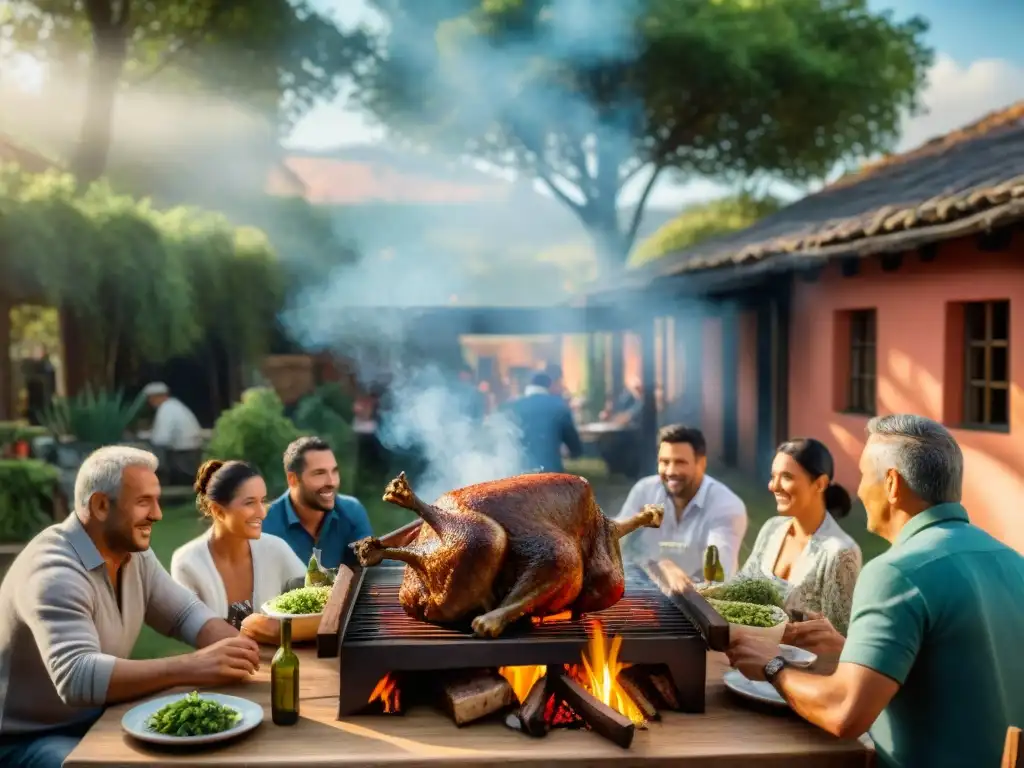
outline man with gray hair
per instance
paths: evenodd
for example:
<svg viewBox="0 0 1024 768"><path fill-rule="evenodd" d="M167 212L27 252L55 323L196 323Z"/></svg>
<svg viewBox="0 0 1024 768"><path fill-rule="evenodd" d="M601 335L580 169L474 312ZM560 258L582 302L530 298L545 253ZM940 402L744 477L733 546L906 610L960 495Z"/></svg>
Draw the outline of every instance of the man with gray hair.
<svg viewBox="0 0 1024 768"><path fill-rule="evenodd" d="M1024 557L972 524L960 502L963 478L963 455L953 436L942 425L919 415L893 415L873 419L868 426L868 439L860 461L862 477L858 493L866 509L868 529L892 543L890 549L864 566L854 592L848 636L844 639L821 618L803 646L818 652L839 651L839 664L834 674L823 676L787 667L776 645L739 637L730 644L729 659L748 679L768 680L800 715L837 736L856 737L870 729L879 764L887 768L958 768L999 765L1007 727L1024 723L1024 654L1019 650L1024 633Z"/></svg>
<svg viewBox="0 0 1024 768"><path fill-rule="evenodd" d="M174 686L209 686L247 679L259 665L259 647L213 613L189 591L174 582L149 548L153 525L162 518L156 456L148 452L125 446L108 446L93 452L82 464L75 482L74 510L65 521L40 532L18 555L0 586L0 767L57 768L107 705L143 697ZM129 660L143 622L198 649L195 653L157 660Z"/></svg>

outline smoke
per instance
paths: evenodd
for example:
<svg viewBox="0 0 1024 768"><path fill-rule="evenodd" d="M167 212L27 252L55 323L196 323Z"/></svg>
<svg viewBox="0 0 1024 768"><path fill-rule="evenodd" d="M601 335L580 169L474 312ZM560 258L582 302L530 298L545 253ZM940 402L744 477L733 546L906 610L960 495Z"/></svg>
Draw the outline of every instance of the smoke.
<svg viewBox="0 0 1024 768"><path fill-rule="evenodd" d="M526 471L518 428L500 412L481 423L466 414L467 386L454 375L460 362L457 325L429 328L419 308L477 303L491 305L533 305L566 301L559 269L540 257L547 222L532 213L530 197L546 201L570 222L569 210L549 198L522 194L522 184L498 181L510 190L505 204L491 199L466 203L466 196L445 201L434 186L418 217L401 204L352 206L338 213L338 235L353 240L364 256L358 264L337 269L293 300L282 321L291 336L310 349L328 349L353 361L364 386L387 384L388 396L378 436L386 447L397 453L416 452L425 466L417 480L418 492L428 499L457 487ZM644 111L625 88L617 106L595 105L556 77L543 77L524 89L522 75L538 67L610 67L635 55L635 29L640 0L554 0L547 4L539 34L492 43L456 22L435 35L434 19L445 17L444 0L437 0L389 19L389 64L411 90L408 95L431 105L456 142L446 143L444 127L429 138L435 152L448 150L457 162L471 134L487 145L496 125L510 126L528 142L543 145L554 132L580 138L591 174L599 157L627 160L632 150L632 129ZM494 263L497 251L514 252L519 262ZM474 268L474 258L490 262L494 277ZM573 220L565 231L584 236L582 226ZM391 127L402 133L401 117L392 115ZM465 182L467 166L449 176ZM416 160L405 166L410 176L417 174Z"/></svg>

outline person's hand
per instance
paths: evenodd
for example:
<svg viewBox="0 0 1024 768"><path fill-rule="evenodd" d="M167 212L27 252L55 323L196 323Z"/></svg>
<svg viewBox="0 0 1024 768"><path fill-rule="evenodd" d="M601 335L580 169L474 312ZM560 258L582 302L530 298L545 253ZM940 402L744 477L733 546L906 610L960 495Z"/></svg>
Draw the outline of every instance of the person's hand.
<svg viewBox="0 0 1024 768"><path fill-rule="evenodd" d="M781 655L779 645L759 637L754 637L747 635L740 635L731 640L729 647L726 652L732 667L740 671L750 681L765 681L764 667L772 659Z"/></svg>
<svg viewBox="0 0 1024 768"><path fill-rule="evenodd" d="M261 613L252 613L241 622L240 633L254 640L258 643L268 644L276 644L280 636L280 622Z"/></svg>
<svg viewBox="0 0 1024 768"><path fill-rule="evenodd" d="M812 652L820 656L840 656L846 640L835 628L827 618L820 614L808 613L808 620L797 622L791 622L786 625L783 636L783 642Z"/></svg>
<svg viewBox="0 0 1024 768"><path fill-rule="evenodd" d="M188 680L188 684L198 686L214 686L248 679L260 667L259 647L253 639L242 635L224 639L180 658L185 666L185 676Z"/></svg>

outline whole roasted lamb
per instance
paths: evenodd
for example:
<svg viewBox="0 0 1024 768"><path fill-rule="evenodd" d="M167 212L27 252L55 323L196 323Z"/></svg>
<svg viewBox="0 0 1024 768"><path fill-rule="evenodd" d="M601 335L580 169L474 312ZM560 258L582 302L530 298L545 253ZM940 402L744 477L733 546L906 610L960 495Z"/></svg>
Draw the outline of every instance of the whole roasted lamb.
<svg viewBox="0 0 1024 768"><path fill-rule="evenodd" d="M497 638L509 625L524 616L548 616L568 610L578 614L603 610L616 604L624 595L625 581L618 539L642 527L659 528L664 517L664 505L648 505L627 521L610 520L601 512L588 481L570 474L530 474L468 486L444 494L431 505L415 496L403 473L388 484L383 500L414 511L423 521L413 541L404 546L388 546L372 536L352 544L360 564L371 567L388 558L408 564L398 598L406 611L413 618L438 623L456 623L471 617L475 635Z"/></svg>

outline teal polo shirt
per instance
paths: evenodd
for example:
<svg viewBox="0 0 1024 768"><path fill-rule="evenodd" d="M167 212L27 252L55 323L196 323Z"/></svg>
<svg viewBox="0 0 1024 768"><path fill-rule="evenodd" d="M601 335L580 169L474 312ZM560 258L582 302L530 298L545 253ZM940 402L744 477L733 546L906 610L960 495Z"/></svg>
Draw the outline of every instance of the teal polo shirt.
<svg viewBox="0 0 1024 768"><path fill-rule="evenodd" d="M357 562L349 544L373 535L366 509L356 498L337 494L335 507L326 513L317 539L313 538L301 524L291 502L289 493L286 492L269 506L263 525L263 531L284 539L303 562L308 563L315 547L321 550L322 566L326 568L337 568L342 562L353 567Z"/></svg>
<svg viewBox="0 0 1024 768"><path fill-rule="evenodd" d="M894 680L902 686L870 730L880 765L889 768L981 768L1000 765L1007 726L1024 724L1024 557L969 522L965 509L960 504L943 504L920 512L905 525L890 550L865 565L854 590L851 621L840 661L865 666Z"/></svg>

